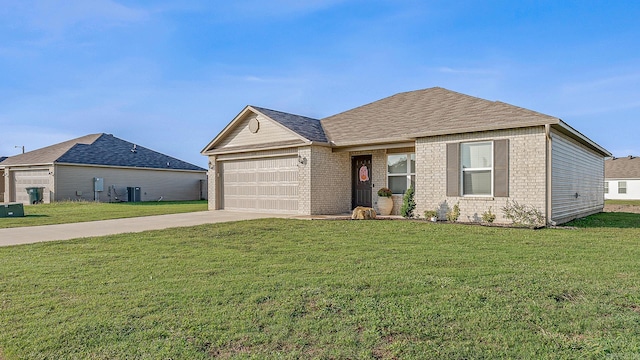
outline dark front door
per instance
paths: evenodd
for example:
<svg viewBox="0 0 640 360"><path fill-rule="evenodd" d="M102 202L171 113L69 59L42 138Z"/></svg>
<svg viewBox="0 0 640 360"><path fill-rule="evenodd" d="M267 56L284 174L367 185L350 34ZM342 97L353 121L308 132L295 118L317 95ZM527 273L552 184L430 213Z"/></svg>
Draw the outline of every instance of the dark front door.
<svg viewBox="0 0 640 360"><path fill-rule="evenodd" d="M372 186L373 188L372 179L372 155L364 155L362 156L356 156L352 157L352 207L354 208L358 206L371 207L372 205Z"/></svg>

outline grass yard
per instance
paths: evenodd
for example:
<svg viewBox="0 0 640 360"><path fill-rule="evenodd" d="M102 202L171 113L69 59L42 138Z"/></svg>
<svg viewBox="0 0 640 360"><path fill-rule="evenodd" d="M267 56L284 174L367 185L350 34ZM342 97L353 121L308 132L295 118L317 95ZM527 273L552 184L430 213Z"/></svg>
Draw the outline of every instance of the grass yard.
<svg viewBox="0 0 640 360"><path fill-rule="evenodd" d="M57 202L48 204L28 205L24 206L25 217L19 218L0 218L0 228L46 225L123 218L201 211L207 210L207 201L178 201L172 202L166 201L164 202L111 203L85 202Z"/></svg>
<svg viewBox="0 0 640 360"><path fill-rule="evenodd" d="M323 221L267 219L59 242L0 248L0 358L12 359L163 359L253 358L262 359L334 358L338 359L545 358L639 358L640 352L640 229L615 227L530 230L407 221ZM637 213L631 221L640 222Z"/></svg>
<svg viewBox="0 0 640 360"><path fill-rule="evenodd" d="M608 205L625 205L636 206L640 206L640 200L605 200L605 204Z"/></svg>

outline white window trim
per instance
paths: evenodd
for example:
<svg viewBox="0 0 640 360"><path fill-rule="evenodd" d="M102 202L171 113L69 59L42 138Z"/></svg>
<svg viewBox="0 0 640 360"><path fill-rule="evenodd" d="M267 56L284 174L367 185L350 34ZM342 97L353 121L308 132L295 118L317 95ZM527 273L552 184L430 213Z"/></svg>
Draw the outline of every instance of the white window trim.
<svg viewBox="0 0 640 360"><path fill-rule="evenodd" d="M464 142L460 143L460 150L459 154L460 160L460 193L462 197L475 197L490 198L494 197L494 141L474 141L470 142ZM475 168L465 168L462 164L462 144L491 144L491 167ZM464 189L464 172L470 172L487 171L488 169L490 172L490 182L491 190L490 194L465 194Z"/></svg>
<svg viewBox="0 0 640 360"><path fill-rule="evenodd" d="M405 177L407 182L407 190L411 185L411 177L416 175L416 169L413 169L411 165L411 155L413 155L415 160L415 152L410 152L406 153L399 153L387 154L386 159L387 175L386 182L388 188L389 184L389 177ZM389 173L388 168L389 164L388 162L389 156L393 156L395 155L403 155L407 156L407 173ZM403 195L403 193L392 193L395 195Z"/></svg>

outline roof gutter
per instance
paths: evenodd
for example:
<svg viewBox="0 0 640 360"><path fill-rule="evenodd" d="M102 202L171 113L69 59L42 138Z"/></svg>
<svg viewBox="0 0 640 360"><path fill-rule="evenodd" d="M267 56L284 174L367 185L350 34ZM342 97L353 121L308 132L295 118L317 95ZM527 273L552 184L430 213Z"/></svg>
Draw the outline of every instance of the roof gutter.
<svg viewBox="0 0 640 360"><path fill-rule="evenodd" d="M189 169L161 168L149 167L137 167L133 166L113 165L88 164L86 164L57 162L53 165L84 167L109 168L121 169L134 170L145 170L164 171L185 172L205 173L207 170L203 168L199 169L201 170Z"/></svg>
<svg viewBox="0 0 640 360"><path fill-rule="evenodd" d="M563 132L568 135L574 138L587 145L598 152L607 157L613 156L610 152L587 137L563 121L561 119L557 125L557 126L561 132Z"/></svg>

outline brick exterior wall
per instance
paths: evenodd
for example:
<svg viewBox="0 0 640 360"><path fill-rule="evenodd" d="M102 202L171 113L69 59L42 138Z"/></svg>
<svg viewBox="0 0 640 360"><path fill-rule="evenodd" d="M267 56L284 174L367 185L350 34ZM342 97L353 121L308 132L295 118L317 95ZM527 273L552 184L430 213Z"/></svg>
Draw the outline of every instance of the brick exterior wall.
<svg viewBox="0 0 640 360"><path fill-rule="evenodd" d="M509 223L501 211L509 199L535 207L544 213L546 201L546 140L543 126L527 128L430 137L417 139L415 147L416 159L416 185L415 200L417 205L415 213L422 217L425 210L439 210L439 217L444 220L447 209L459 202L461 211L460 222L476 222L481 220L482 214L490 208L496 216L496 223ZM299 186L298 194L299 200L298 213L302 215L331 214L351 212L351 157L359 155L372 155L372 202L377 211L377 190L387 186L387 159L386 150L380 150L349 152L333 152L331 148L319 146L298 147L298 155L307 160L306 164L300 164L298 176ZM509 197L446 197L446 143L457 142L493 140L509 139ZM208 198L210 210L216 209L216 189L218 169L218 164L208 172L209 177ZM399 215L403 197L396 194L393 198L394 206L391 214ZM209 157L210 162L215 163L215 157Z"/></svg>
<svg viewBox="0 0 640 360"><path fill-rule="evenodd" d="M312 147L303 147L298 149L298 156L307 160L307 164L298 164L298 200L299 198L298 211L299 214L307 215L311 215L312 199L311 195L312 191L311 181L312 179L312 169L313 165L316 161L312 157Z"/></svg>
<svg viewBox="0 0 640 360"><path fill-rule="evenodd" d="M217 193L216 188L217 190L218 176L217 178L218 170L218 166L215 156L208 156L208 173L207 171L208 178L208 210L216 210Z"/></svg>
<svg viewBox="0 0 640 360"><path fill-rule="evenodd" d="M429 137L417 139L416 144L416 214L423 216L424 210L438 210L440 219L445 219L446 210L459 203L461 214L458 222L475 222L480 221L483 213L491 208L492 213L496 215L495 223L510 223L504 217L502 209L509 200L535 207L544 213L546 201L546 140L543 126L526 128ZM446 197L446 143L458 142L493 140L509 139L509 197Z"/></svg>
<svg viewBox="0 0 640 360"><path fill-rule="evenodd" d="M310 197L311 201L310 210L310 214L338 214L350 212L351 202L351 161L349 153L343 152L332 152L332 148L319 146L314 146L310 148L311 152L310 162L306 165L311 171L311 186ZM306 185L300 183L301 188Z"/></svg>

